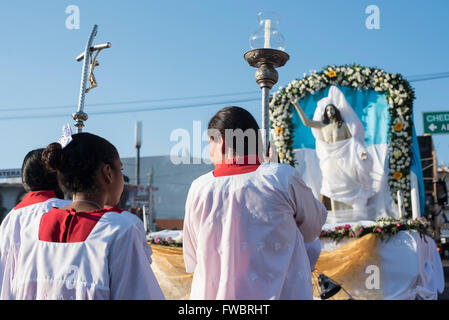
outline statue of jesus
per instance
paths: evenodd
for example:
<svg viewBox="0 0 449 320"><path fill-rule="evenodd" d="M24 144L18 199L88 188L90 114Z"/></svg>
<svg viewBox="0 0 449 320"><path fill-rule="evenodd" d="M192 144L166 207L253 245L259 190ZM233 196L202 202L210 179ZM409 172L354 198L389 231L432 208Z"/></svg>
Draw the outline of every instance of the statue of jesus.
<svg viewBox="0 0 449 320"><path fill-rule="evenodd" d="M290 101L295 107L304 125L311 128L316 138L316 148L322 174L321 201L331 210L361 209L366 206L367 199L372 195L371 180L369 174L372 167L372 161L369 157L363 145L363 125L351 123L351 127L358 130L357 134L352 134L349 127L343 118L340 111L332 101L337 101L348 116L354 122L360 122L352 109L346 101L342 92L337 87L332 86L329 91L329 96L320 100L316 113L321 111L321 121L309 119L297 101Z"/></svg>

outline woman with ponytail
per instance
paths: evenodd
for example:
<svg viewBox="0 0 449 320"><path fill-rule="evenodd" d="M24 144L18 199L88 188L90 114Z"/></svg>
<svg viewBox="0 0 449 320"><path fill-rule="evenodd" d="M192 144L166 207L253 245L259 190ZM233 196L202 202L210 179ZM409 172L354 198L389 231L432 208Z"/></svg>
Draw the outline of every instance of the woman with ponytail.
<svg viewBox="0 0 449 320"><path fill-rule="evenodd" d="M68 205L71 201L62 200L64 196L58 184L56 173L51 171L46 168L41 159L44 148L29 151L25 157L23 162L21 171L22 175L22 183L26 193L22 200L10 211L0 226L0 299L9 297L11 286L10 280L13 274L19 252L22 242L22 232L30 223L34 219L38 218L53 208Z"/></svg>
<svg viewBox="0 0 449 320"><path fill-rule="evenodd" d="M18 257L15 278L9 294L11 299L165 299L151 268L151 248L147 243L142 221L129 212L116 208L124 187L121 162L116 148L108 141L98 136L88 133L80 133L72 136L72 140L64 148L58 143L52 143L42 152L42 160L48 169L56 172L58 180L65 192L70 193L73 197L73 202L69 205L52 209L32 221L26 231L21 251Z"/></svg>
<svg viewBox="0 0 449 320"><path fill-rule="evenodd" d="M187 272L194 273L190 299L226 299L249 300L282 299L312 299L311 268L313 264L307 253L306 243L311 243L318 237L327 216L325 209L302 180L297 170L289 165L263 161L258 123L249 112L239 107L225 107L212 117L208 126L210 157L215 166L214 170L196 179L191 186L186 200L183 236L183 253Z"/></svg>

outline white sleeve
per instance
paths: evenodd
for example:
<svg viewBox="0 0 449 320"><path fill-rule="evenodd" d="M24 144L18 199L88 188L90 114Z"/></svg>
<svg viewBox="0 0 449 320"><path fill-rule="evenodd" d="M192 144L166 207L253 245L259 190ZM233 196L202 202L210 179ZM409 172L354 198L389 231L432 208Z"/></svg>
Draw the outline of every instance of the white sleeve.
<svg viewBox="0 0 449 320"><path fill-rule="evenodd" d="M318 238L314 241L309 243L305 243L305 246L307 254L309 259L310 265L311 270L313 271L319 258L321 251L321 244L319 238Z"/></svg>
<svg viewBox="0 0 449 320"><path fill-rule="evenodd" d="M196 227L192 221L193 215L195 214L194 210L195 206L195 201L193 198L193 183L189 190L186 202L185 209L185 213L183 229L183 253L184 261L187 273L193 273L196 267L197 261L196 257L197 245L197 237Z"/></svg>
<svg viewBox="0 0 449 320"><path fill-rule="evenodd" d="M327 211L323 205L315 198L311 190L303 181L296 169L293 174L290 176L289 185L290 196L295 207L295 217L297 225L303 236L306 243L314 241L321 233L321 229L325 222L327 217Z"/></svg>
<svg viewBox="0 0 449 320"><path fill-rule="evenodd" d="M15 225L17 224L17 220L15 215L10 215L11 211L5 218L0 225L0 300L9 299L12 285L12 280L14 276L15 266L17 260L18 250L18 245L14 241L14 237Z"/></svg>
<svg viewBox="0 0 449 320"><path fill-rule="evenodd" d="M138 224L134 224L116 239L111 247L109 256L110 288L111 295L110 298L114 300L161 300L165 299L163 293L151 268L151 257L152 251L146 240L145 233L142 223Z"/></svg>

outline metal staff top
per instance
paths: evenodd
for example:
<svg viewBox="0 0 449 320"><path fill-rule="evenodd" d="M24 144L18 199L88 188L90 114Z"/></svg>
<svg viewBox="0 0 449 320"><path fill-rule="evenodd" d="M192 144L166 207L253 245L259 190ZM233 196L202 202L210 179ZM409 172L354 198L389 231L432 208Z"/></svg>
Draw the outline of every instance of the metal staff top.
<svg viewBox="0 0 449 320"><path fill-rule="evenodd" d="M84 123L82 123L88 119L88 115L84 112L85 94L91 89L97 86L93 72L94 68L98 65L96 58L101 50L106 48L110 48L112 44L108 43L92 46L93 41L97 33L98 27L97 25L94 25L93 29L90 35L83 53L79 55L76 59L78 61L83 60L82 74L81 79L80 91L77 112L72 114L72 117L75 121L76 133L82 132L82 128L84 127ZM91 84L90 88L86 89L86 84L88 77ZM93 60L92 59L92 54L94 51L98 51Z"/></svg>

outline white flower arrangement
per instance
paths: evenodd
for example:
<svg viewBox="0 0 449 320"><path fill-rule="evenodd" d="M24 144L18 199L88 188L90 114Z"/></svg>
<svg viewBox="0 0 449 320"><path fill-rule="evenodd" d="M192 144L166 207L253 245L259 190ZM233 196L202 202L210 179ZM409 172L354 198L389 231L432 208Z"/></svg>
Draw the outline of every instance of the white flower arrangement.
<svg viewBox="0 0 449 320"><path fill-rule="evenodd" d="M392 198L397 202L397 191L402 188L407 214L411 216L411 209L410 188L410 173L412 133L413 122L412 115L414 92L408 82L399 74L388 73L378 68L366 67L355 64L353 65L333 66L326 66L320 73L313 69L308 76L304 73L303 78L292 81L285 88L281 87L272 97L270 103L270 116L273 140L282 163L286 163L294 166L295 162L292 145L294 128L292 122L292 106L289 99L302 99L331 85L347 86L364 90L373 90L386 93L386 100L389 105L390 120L388 153L389 169L389 184Z"/></svg>

